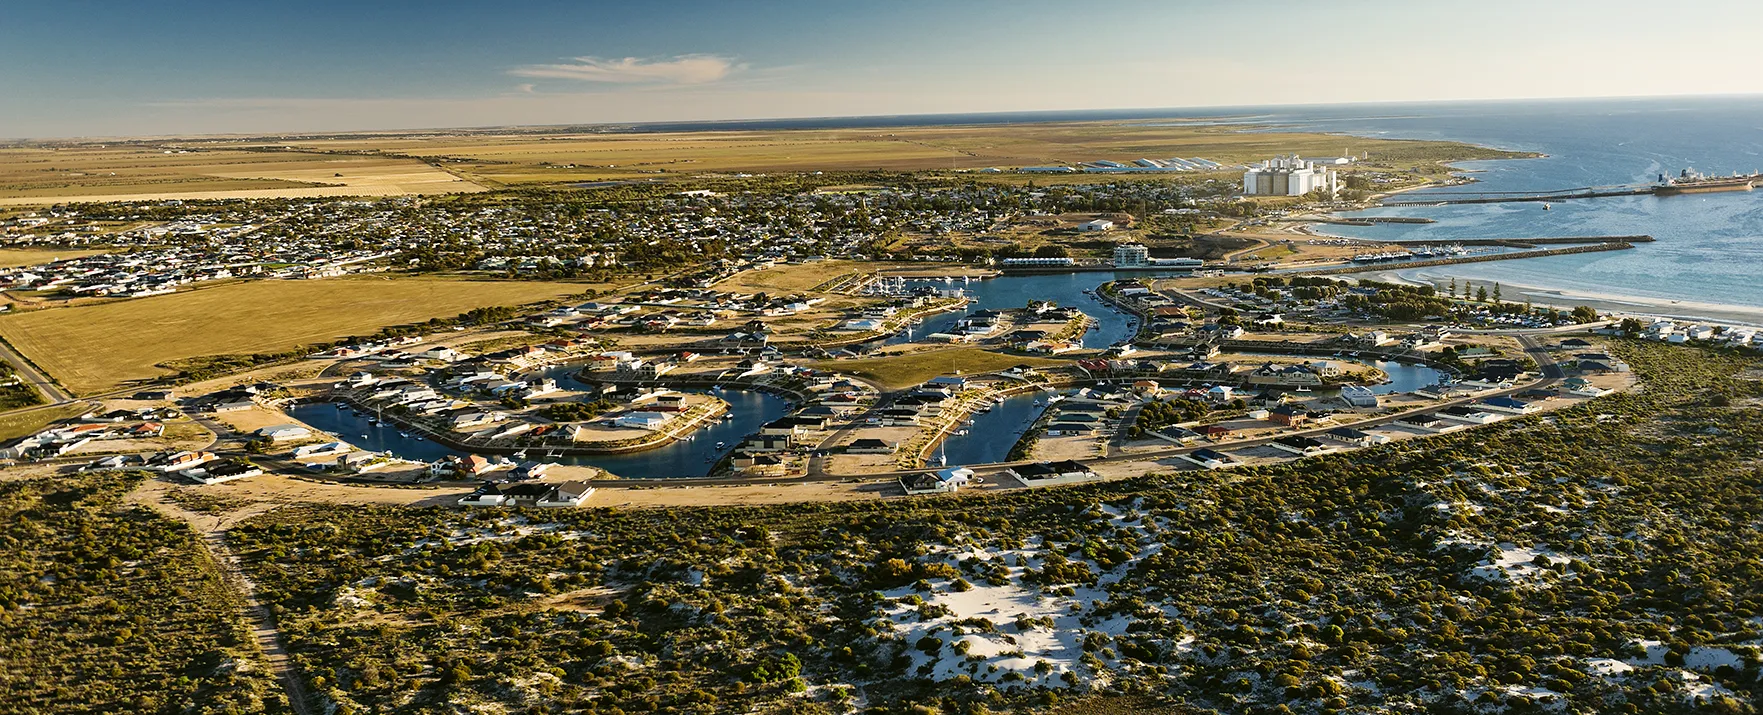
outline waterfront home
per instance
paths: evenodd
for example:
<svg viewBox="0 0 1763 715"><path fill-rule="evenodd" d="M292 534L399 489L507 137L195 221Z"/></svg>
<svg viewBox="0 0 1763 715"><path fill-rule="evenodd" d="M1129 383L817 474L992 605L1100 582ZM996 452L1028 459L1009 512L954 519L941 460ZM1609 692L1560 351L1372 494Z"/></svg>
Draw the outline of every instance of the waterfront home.
<svg viewBox="0 0 1763 715"><path fill-rule="evenodd" d="M1279 438L1273 441L1270 446L1283 451L1306 457L1329 453L1335 450L1319 440L1309 437L1293 435Z"/></svg>
<svg viewBox="0 0 1763 715"><path fill-rule="evenodd" d="M660 412L646 411L628 412L615 418L615 424L622 427L651 430L656 430L661 428L671 419L670 415Z"/></svg>
<svg viewBox="0 0 1763 715"><path fill-rule="evenodd" d="M272 442L284 442L310 438L313 434L311 430L301 425L293 424L282 424L257 429L255 434Z"/></svg>
<svg viewBox="0 0 1763 715"><path fill-rule="evenodd" d="M297 459L312 457L328 456L346 453L352 450L351 446L343 442L332 442L328 443L304 445L294 449L293 456Z"/></svg>
<svg viewBox="0 0 1763 715"><path fill-rule="evenodd" d="M1207 396L1214 404L1221 404L1229 402L1235 397L1234 392L1234 388L1224 385L1218 385L1210 388L1207 392Z"/></svg>
<svg viewBox="0 0 1763 715"><path fill-rule="evenodd" d="M747 477L775 477L784 476L787 472L787 465L782 458L768 454L747 454L736 456L733 461L733 467L740 476Z"/></svg>
<svg viewBox="0 0 1763 715"><path fill-rule="evenodd" d="M1378 407L1378 399L1376 394L1368 387L1353 385L1345 385L1340 388L1340 399L1351 407L1372 408Z"/></svg>
<svg viewBox="0 0 1763 715"><path fill-rule="evenodd" d="M963 467L949 467L937 471L903 476L898 480L907 495L918 495L956 492L962 487L968 485L974 473L973 470Z"/></svg>
<svg viewBox="0 0 1763 715"><path fill-rule="evenodd" d="M793 450L797 445L797 439L792 435L756 435L748 438L741 444L741 449L753 453L772 453Z"/></svg>
<svg viewBox="0 0 1763 715"><path fill-rule="evenodd" d="M1221 469L1235 464L1239 461L1227 454L1214 450L1202 448L1189 453L1180 455L1182 459L1189 461L1205 469Z"/></svg>

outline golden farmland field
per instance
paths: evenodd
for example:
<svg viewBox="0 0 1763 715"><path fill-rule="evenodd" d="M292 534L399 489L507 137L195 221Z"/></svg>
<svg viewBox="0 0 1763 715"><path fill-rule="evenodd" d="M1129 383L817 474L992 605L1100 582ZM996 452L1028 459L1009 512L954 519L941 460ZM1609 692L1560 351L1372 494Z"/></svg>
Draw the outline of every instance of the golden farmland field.
<svg viewBox="0 0 1763 715"><path fill-rule="evenodd" d="M100 254L108 252L103 250L55 249L20 248L22 249L0 249L0 267L15 267L36 265L53 261L77 258Z"/></svg>
<svg viewBox="0 0 1763 715"><path fill-rule="evenodd" d="M1228 164L1250 162L1293 151L1309 155L1369 152L1374 160L1398 165L1427 164L1443 159L1492 158L1509 154L1456 143L1369 139L1314 133L1243 132L1239 126L1164 126L1142 122L1085 122L971 126L895 127L874 129L726 131L659 133L611 133L342 137L296 140L293 146L328 151L374 150L463 160L448 167L487 185L653 177L659 172L684 174L739 171L923 170L1025 166L1107 159L1125 162L1140 158L1202 157Z"/></svg>
<svg viewBox="0 0 1763 715"><path fill-rule="evenodd" d="M579 293L593 286L573 283L453 280L449 279L375 276L309 281L250 281L173 294L75 307L40 310L0 316L0 335L75 394L93 394L113 390L129 381L156 378L169 372L155 366L168 361L211 355L282 351L306 344L371 333L385 326L453 316L476 307L522 304Z"/></svg>
<svg viewBox="0 0 1763 715"><path fill-rule="evenodd" d="M198 149L180 153L169 144L89 144L25 145L0 148L0 205L27 205L77 201L112 201L178 199L427 194L479 191L483 188L415 159L372 156L350 156L281 151L244 151L237 148Z"/></svg>
<svg viewBox="0 0 1763 715"><path fill-rule="evenodd" d="M70 143L0 147L0 205L95 200L453 193L519 185L681 177L714 173L889 170L896 171L1002 168L1108 160L1127 162L1140 158L1202 157L1228 164L1247 163L1290 151L1310 155L1369 152L1374 162L1398 168L1422 167L1436 171L1438 161L1514 156L1504 152L1454 143L1355 138L1308 132L1246 132L1230 126L1167 126L1151 122L1081 122L882 128L667 132L447 132L352 134L298 137L156 140L122 144ZM1098 177L1036 175L1037 182L1092 181ZM1028 176L1007 174L991 179L1021 181Z"/></svg>

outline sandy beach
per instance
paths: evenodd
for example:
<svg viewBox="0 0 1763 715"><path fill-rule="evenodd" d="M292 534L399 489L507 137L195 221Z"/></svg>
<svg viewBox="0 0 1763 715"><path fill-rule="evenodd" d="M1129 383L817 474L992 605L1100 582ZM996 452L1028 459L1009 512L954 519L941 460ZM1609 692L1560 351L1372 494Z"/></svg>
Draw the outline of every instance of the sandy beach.
<svg viewBox="0 0 1763 715"><path fill-rule="evenodd" d="M1763 327L1763 307L1721 304L1562 290L1523 285L1500 281L1499 285L1503 299L1509 302L1531 301L1535 305L1567 309L1586 304L1605 313ZM1419 285L1431 284L1443 292L1454 277L1441 271L1449 271L1450 265L1430 268L1370 270L1345 276L1386 282ZM1457 277L1458 288L1473 291L1484 286L1491 292L1496 282Z"/></svg>

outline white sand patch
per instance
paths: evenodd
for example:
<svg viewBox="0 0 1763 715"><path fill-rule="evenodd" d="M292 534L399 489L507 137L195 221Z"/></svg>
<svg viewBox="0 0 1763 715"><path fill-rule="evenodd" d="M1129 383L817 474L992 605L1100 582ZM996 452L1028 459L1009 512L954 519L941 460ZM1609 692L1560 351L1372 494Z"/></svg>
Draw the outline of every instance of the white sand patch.
<svg viewBox="0 0 1763 715"><path fill-rule="evenodd" d="M1510 543L1502 543L1497 546L1499 552L1493 559L1484 561L1471 570L1470 576L1490 580L1526 581L1539 579L1547 570L1545 566L1568 562L1567 558L1560 556L1545 547L1518 547Z"/></svg>
<svg viewBox="0 0 1763 715"><path fill-rule="evenodd" d="M1120 579L1137 561L1161 549L1160 542L1139 548L1143 540L1135 534L1134 541L1118 545L1134 550L1133 556L1111 570L1104 570L1091 560L1072 558L1071 563L1084 563L1099 575L1097 588L1068 584L1070 595L1060 595L1022 583L1022 574L1043 564L1042 553L1049 551L1065 552L1065 545L1030 542L1025 549L1007 551L991 548L941 549L934 555L951 564L968 559L1005 565L1008 582L1001 586L975 581L967 591L957 591L949 579L934 579L928 593L904 587L883 593L896 602L886 607L884 616L870 622L885 620L895 625L895 634L906 644L913 663L910 671L939 681L961 676L1006 687L1064 687L1106 676L1084 665L1085 641L1100 633L1106 643L1125 633L1133 619L1122 614L1100 619L1094 615L1095 605L1110 600L1105 586ZM1091 512L1108 517L1123 529L1136 532L1148 529L1143 518L1104 504ZM941 645L929 653L917 646L925 637L940 639ZM1106 662L1109 657L1098 648L1089 654ZM912 595L922 600L923 606L912 605Z"/></svg>

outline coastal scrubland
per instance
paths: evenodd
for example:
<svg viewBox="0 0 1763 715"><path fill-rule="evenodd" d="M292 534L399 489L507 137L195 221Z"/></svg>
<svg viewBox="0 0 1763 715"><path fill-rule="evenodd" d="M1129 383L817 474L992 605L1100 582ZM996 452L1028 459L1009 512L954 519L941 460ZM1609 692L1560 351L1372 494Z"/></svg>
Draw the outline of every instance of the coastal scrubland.
<svg viewBox="0 0 1763 715"><path fill-rule="evenodd" d="M532 281L461 280L447 278L364 276L310 281L262 280L227 284L161 296L0 315L0 335L76 395L107 392L131 381L159 378L173 372L168 363L214 355L272 353L355 335L371 334L382 327L451 316L479 307L525 304L577 294L594 287L590 284Z"/></svg>
<svg viewBox="0 0 1763 715"><path fill-rule="evenodd" d="M1281 465L1155 475L1101 484L922 499L758 507L469 511L326 505L294 506L250 518L229 533L318 699L346 711L421 712L437 707L596 712L963 713L1067 707L1063 712L1749 712L1763 695L1758 683L1763 538L1750 525L1763 493L1754 447L1763 434L1763 367L1753 355L1621 341L1611 347L1635 368L1644 389L1463 432Z"/></svg>
<svg viewBox="0 0 1763 715"><path fill-rule="evenodd" d="M288 704L242 619L241 597L225 584L218 566L189 527L144 507L125 504L122 497L142 478L139 474L99 474L0 481L0 530L5 564L0 570L0 670L0 711L26 713L120 712L149 713L288 713Z"/></svg>

